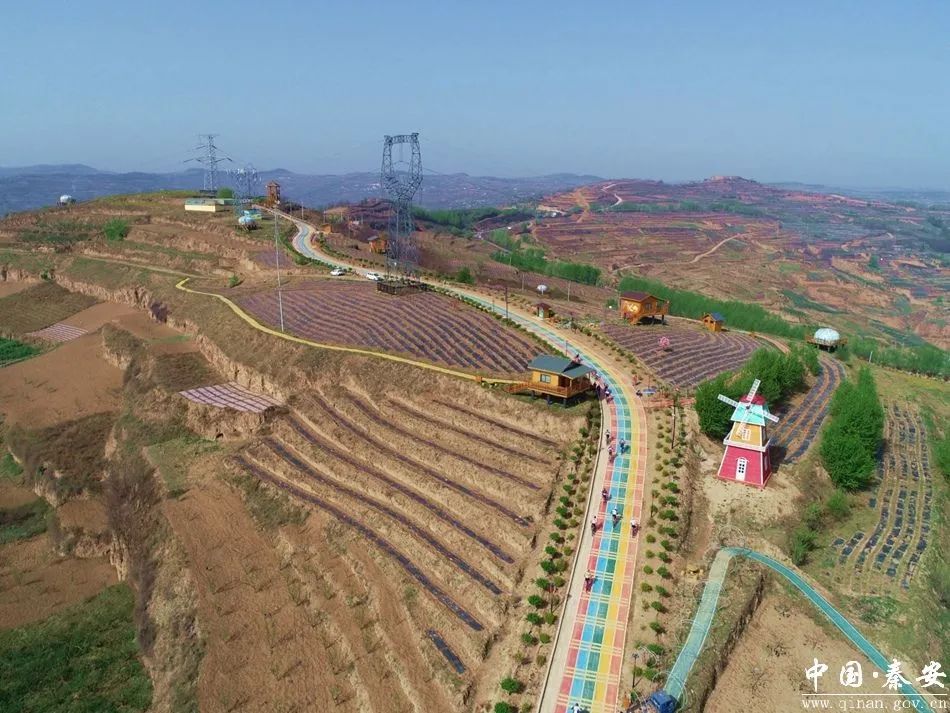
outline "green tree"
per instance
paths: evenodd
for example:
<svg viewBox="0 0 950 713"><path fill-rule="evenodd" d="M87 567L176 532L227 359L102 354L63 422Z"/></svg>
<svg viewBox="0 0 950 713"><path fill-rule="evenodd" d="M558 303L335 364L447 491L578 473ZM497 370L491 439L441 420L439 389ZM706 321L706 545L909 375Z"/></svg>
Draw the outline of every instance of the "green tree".
<svg viewBox="0 0 950 713"><path fill-rule="evenodd" d="M464 266L456 273L456 281L463 284L474 285L475 281L470 269L466 266Z"/></svg>
<svg viewBox="0 0 950 713"><path fill-rule="evenodd" d="M224 187L217 190L217 197L223 199L234 199L234 190L228 187Z"/></svg>
<svg viewBox="0 0 950 713"><path fill-rule="evenodd" d="M694 406L698 414L700 429L711 438L718 439L723 439L730 430L733 407L719 400L717 395L722 394L737 400L745 393L740 385L730 383L730 373L724 373L699 385L696 392Z"/></svg>
<svg viewBox="0 0 950 713"><path fill-rule="evenodd" d="M107 240L112 241L121 241L127 236L130 231L130 226L128 222L120 218L112 218L104 224L102 230Z"/></svg>
<svg viewBox="0 0 950 713"><path fill-rule="evenodd" d="M870 481L875 465L875 459L866 447L860 436L847 430L841 423L832 422L826 428L820 446L820 454L824 465L832 481L836 486L845 490L856 490L866 487Z"/></svg>

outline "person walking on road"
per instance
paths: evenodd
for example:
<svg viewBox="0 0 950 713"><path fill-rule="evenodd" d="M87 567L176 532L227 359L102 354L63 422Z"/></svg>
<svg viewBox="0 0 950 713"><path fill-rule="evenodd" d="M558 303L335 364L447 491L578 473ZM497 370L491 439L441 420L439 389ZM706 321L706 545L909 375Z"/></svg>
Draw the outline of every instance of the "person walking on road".
<svg viewBox="0 0 950 713"><path fill-rule="evenodd" d="M619 522L621 518L621 513L618 507L616 505L612 512L612 516L613 526L616 527Z"/></svg>
<svg viewBox="0 0 950 713"><path fill-rule="evenodd" d="M598 527L598 520L597 516L594 516L591 521L590 526L592 536L596 535Z"/></svg>

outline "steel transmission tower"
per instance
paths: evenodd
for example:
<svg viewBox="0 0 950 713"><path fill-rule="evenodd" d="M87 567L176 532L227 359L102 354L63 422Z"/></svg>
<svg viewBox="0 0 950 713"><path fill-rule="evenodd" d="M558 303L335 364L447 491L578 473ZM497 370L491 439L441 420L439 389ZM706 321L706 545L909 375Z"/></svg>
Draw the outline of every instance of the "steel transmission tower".
<svg viewBox="0 0 950 713"><path fill-rule="evenodd" d="M236 212L240 212L244 209L250 207L253 198L255 194L255 188L259 181L258 173L253 165L247 164L241 168L233 169L228 172L235 186L235 208Z"/></svg>
<svg viewBox="0 0 950 713"><path fill-rule="evenodd" d="M388 267L394 266L404 273L412 273L418 265L418 250L413 236L412 199L422 181L421 155L418 132L406 135L384 136L384 143L381 176L381 183L391 201L390 226L387 248ZM401 159L407 143L412 154L408 163ZM394 166L392 153L394 145L398 147L399 159Z"/></svg>
<svg viewBox="0 0 950 713"><path fill-rule="evenodd" d="M214 142L216 134L199 134L200 144L194 148L195 151L203 151L204 155L188 160L195 161L203 165L205 170L203 187L205 191L212 192L216 192L218 188L217 173L217 168L218 164L228 161L232 161L232 159L226 156L218 156L218 149Z"/></svg>

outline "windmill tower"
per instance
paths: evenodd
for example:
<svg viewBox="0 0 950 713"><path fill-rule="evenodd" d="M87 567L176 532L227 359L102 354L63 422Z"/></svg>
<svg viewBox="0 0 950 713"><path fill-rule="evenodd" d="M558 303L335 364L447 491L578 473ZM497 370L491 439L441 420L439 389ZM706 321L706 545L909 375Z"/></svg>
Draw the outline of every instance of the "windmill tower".
<svg viewBox="0 0 950 713"><path fill-rule="evenodd" d="M777 423L779 419L768 411L764 398L757 394L761 381L756 379L747 395L738 402L722 394L717 395L719 400L735 407L731 419L733 423L729 433L724 440L726 450L717 475L720 479L740 482L760 488L764 488L771 474L770 447L770 439L767 433L767 425L769 421Z"/></svg>

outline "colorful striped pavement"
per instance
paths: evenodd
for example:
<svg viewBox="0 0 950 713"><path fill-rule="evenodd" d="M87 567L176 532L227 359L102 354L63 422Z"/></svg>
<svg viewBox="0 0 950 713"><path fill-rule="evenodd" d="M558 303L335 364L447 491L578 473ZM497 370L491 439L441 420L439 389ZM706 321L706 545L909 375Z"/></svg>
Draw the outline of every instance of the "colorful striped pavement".
<svg viewBox="0 0 950 713"><path fill-rule="evenodd" d="M579 353L584 361L598 372L615 397L606 405L604 423L615 439L624 438L630 449L607 465L604 484L611 496L606 505L598 497L601 528L593 540L586 570L597 573L591 592L583 592L577 599L574 611L566 611L557 646L567 646L566 667L561 671L552 671L548 690L542 698L541 710L563 713L576 703L591 713L615 712L621 703L621 676L630 606L632 601L637 548L629 523L632 516L641 522L647 444L644 409L624 373L608 366L542 323L510 311L510 319L570 354ZM293 242L295 249L305 256L335 265L346 265L314 249L310 239L312 231L308 225L295 220L299 231ZM500 313L505 309L473 293L459 292ZM617 527L613 527L606 512L616 507L622 511ZM563 629L572 620L569 639ZM583 530L584 537L589 537L589 530Z"/></svg>

